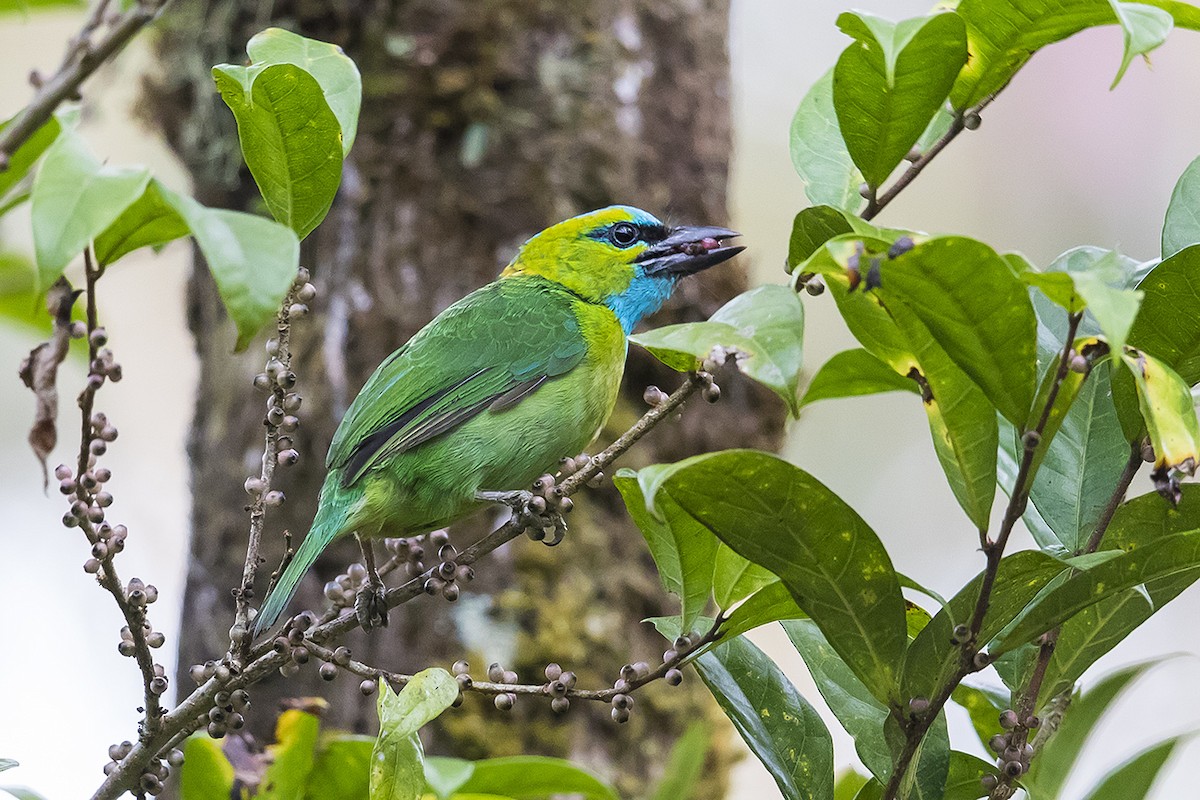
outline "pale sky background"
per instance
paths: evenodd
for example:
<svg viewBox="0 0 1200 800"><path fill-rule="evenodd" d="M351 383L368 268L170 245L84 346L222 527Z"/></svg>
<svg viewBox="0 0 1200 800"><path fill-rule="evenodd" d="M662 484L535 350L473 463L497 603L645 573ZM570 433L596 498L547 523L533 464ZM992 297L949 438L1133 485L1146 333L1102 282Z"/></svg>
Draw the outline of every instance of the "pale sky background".
<svg viewBox="0 0 1200 800"><path fill-rule="evenodd" d="M1106 27L1042 51L985 114L980 130L961 136L881 218L889 224L979 237L1001 250L1020 250L1039 265L1080 243L1116 247L1142 260L1157 255L1161 221L1175 179L1200 151L1200 36L1180 30L1153 56L1153 69L1136 62L1117 91L1107 91L1120 59L1121 33ZM82 537L59 526L64 503L56 492L46 497L24 439L34 400L15 377L16 364L37 341L26 333L0 327L0 409L0 508L6 508L0 578L8 608L0 670L0 754L23 762L0 781L30 785L53 800L87 796L100 781L106 746L134 732L140 685L131 663L116 653L118 618L110 600L79 569L89 553ZM162 659L171 661L183 582L188 499L184 436L197 372L181 299L191 251L178 243L157 256L144 251L127 258L106 277L102 309L126 379L104 389L103 406L122 433L106 460L114 472L115 515L130 527L130 545L119 561L122 577L140 576L161 589L151 616L169 640ZM824 481L860 512L884 540L898 569L948 595L981 567L973 533L948 490L931 449L924 413L905 395L817 403L792 428L786 455ZM732 37L735 143L731 207L761 281L779 281L792 217L807 202L788 156L787 127L799 98L847 44L833 25L844 4L827 0L733 0ZM1096 665L1084 681L1125 664L1179 651L1193 655L1161 666L1116 705L1094 738L1064 797L1080 798L1104 771L1166 734L1200 728L1200 696L1195 679L1200 642L1195 610L1200 594L1192 588ZM169 186L187 188L180 171L156 136L128 123L139 70L156 68L137 47L87 86L90 114L83 128L95 150L115 163L147 163ZM0 16L0 119L10 116L28 98L28 69L54 70L79 15ZM854 344L826 296L808 303L806 359L811 369ZM1194 769L1200 744L1181 747L1151 796L1159 800L1195 796ZM777 627L752 634L784 667L801 692L825 711L802 663ZM735 772L735 800L778 797L774 783L752 757ZM855 6L896 19L924 12L929 2L863 0ZM4 246L27 246L27 218L15 213L0 231ZM952 737L963 750L975 746L964 713L951 706ZM829 716L839 766L854 762L852 742ZM83 365L68 361L59 378L64 388L81 385ZM61 402L65 431L74 430L74 391L67 389ZM51 463L68 459L69 437Z"/></svg>

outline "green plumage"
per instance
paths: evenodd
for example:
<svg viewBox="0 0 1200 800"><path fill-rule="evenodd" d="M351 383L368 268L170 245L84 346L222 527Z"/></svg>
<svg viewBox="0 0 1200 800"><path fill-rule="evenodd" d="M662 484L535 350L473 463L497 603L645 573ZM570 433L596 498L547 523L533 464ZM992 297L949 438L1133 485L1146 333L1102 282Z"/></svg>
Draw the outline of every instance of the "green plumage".
<svg viewBox="0 0 1200 800"><path fill-rule="evenodd" d="M665 237L668 231L649 214L624 207L613 207L562 222L530 240L499 279L450 306L380 365L357 396L336 431L325 463L328 469L312 528L255 619L255 631L265 630L278 619L307 569L334 539L354 532L363 537L410 536L441 528L481 507L475 493L525 489L564 456L576 454L593 439L613 409L624 366L627 331L668 296L679 274L651 275L637 263L640 255L649 254L653 236ZM606 233L615 226L635 224L647 233L634 245L614 242ZM681 260L672 244L671 259Z"/></svg>

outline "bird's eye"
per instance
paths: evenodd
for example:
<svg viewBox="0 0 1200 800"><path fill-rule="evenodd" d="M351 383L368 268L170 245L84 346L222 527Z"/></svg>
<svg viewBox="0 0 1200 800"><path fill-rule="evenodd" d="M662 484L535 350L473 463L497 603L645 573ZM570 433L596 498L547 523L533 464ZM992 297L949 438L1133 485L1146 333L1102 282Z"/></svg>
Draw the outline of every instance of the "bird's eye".
<svg viewBox="0 0 1200 800"><path fill-rule="evenodd" d="M622 248L626 248L634 244L639 239L638 229L632 223L622 222L613 226L609 232L609 239L615 245Z"/></svg>

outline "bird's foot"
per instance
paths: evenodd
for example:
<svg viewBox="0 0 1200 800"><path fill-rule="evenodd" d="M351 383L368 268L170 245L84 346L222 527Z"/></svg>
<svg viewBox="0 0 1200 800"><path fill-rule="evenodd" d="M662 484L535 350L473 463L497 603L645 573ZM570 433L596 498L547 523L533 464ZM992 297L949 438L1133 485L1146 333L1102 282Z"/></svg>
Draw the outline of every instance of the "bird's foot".
<svg viewBox="0 0 1200 800"><path fill-rule="evenodd" d="M355 596L354 606L357 619L364 630L369 630L375 628L388 627L388 607L386 601L386 587L380 582L367 581L358 591Z"/></svg>
<svg viewBox="0 0 1200 800"><path fill-rule="evenodd" d="M476 492L476 500L504 504L512 510L513 519L524 528L525 533L533 540L542 542L549 546L555 546L561 542L567 530L564 515L570 511L573 505L571 499L555 492L555 478L547 473L534 482L531 490L520 490L500 492Z"/></svg>

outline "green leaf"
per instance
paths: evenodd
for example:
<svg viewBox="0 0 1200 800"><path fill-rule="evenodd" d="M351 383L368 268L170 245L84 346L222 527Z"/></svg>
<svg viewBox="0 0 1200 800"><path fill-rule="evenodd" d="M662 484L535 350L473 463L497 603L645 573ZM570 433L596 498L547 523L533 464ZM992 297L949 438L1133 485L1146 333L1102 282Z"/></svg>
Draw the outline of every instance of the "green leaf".
<svg viewBox="0 0 1200 800"><path fill-rule="evenodd" d="M1134 57L1139 56L1147 57L1148 53L1162 45L1166 40L1174 25L1172 16L1164 10L1140 3L1110 0L1110 4L1123 31L1124 51L1121 64L1110 88L1116 88Z"/></svg>
<svg viewBox="0 0 1200 800"><path fill-rule="evenodd" d="M234 768L222 751L220 742L214 740L203 734L194 734L186 740L183 748L185 763L180 774L180 795L183 800L228 800L231 796L235 773Z"/></svg>
<svg viewBox="0 0 1200 800"><path fill-rule="evenodd" d="M158 189L164 201L172 207L187 224L212 273L220 295L238 330L237 350L243 349L258 331L274 318L295 277L299 262L299 241L291 230L267 219L239 212L206 208L189 197L173 193L159 184Z"/></svg>
<svg viewBox="0 0 1200 800"><path fill-rule="evenodd" d="M247 44L247 52L253 64L292 64L311 75L321 87L326 102L338 121L342 137L343 156L349 153L355 138L362 96L361 76L354 62L336 45L304 37L279 28L269 28L253 36Z"/></svg>
<svg viewBox="0 0 1200 800"><path fill-rule="evenodd" d="M1189 387L1178 374L1163 362L1143 352L1135 356L1127 353L1122 356L1122 360L1132 374L1137 390L1139 406L1154 449L1156 470L1180 470L1191 474L1200 462L1200 428Z"/></svg>
<svg viewBox="0 0 1200 800"><path fill-rule="evenodd" d="M1150 792L1158 775L1183 737L1176 736L1143 751L1108 773L1085 800L1143 800Z"/></svg>
<svg viewBox="0 0 1200 800"><path fill-rule="evenodd" d="M841 54L833 73L833 103L848 152L870 186L879 187L910 151L941 107L967 57L965 31L961 18L949 12L894 24L867 14L847 12L837 18L840 29L856 41Z"/></svg>
<svg viewBox="0 0 1200 800"><path fill-rule="evenodd" d="M1003 88L1037 50L1090 27L1119 22L1108 0L962 0L955 8L966 24L970 56L951 93L952 104L959 110L970 108ZM1171 11L1177 25L1194 29L1200 22L1196 9L1188 4L1163 0L1150 0L1144 4ZM1135 36L1138 47L1150 40L1139 30Z"/></svg>
<svg viewBox="0 0 1200 800"><path fill-rule="evenodd" d="M127 254L143 247L160 247L190 233L188 225L172 205L165 200L158 181L152 179L141 196L124 210L118 218L96 237L94 248L97 264L107 266Z"/></svg>
<svg viewBox="0 0 1200 800"><path fill-rule="evenodd" d="M15 786L1 786L0 792L6 793L19 800L47 800L44 796L25 787Z"/></svg>
<svg viewBox="0 0 1200 800"><path fill-rule="evenodd" d="M719 645L693 662L702 679L751 750L769 771L786 800L829 800L833 793L833 751L831 737L817 712L796 690L770 658L744 638L739 637Z"/></svg>
<svg viewBox="0 0 1200 800"><path fill-rule="evenodd" d="M1190 386L1200 383L1200 245L1185 247L1160 263L1151 270L1138 287L1144 294L1141 311L1134 323L1129 335L1130 344L1166 363Z"/></svg>
<svg viewBox="0 0 1200 800"><path fill-rule="evenodd" d="M775 456L758 452L733 450L703 456L670 474L657 495L665 494L739 554L777 574L796 599L797 605L812 617L856 674L882 700L895 694L897 670L907 644L903 598L889 556L874 532L849 506L809 474Z"/></svg>
<svg viewBox="0 0 1200 800"><path fill-rule="evenodd" d="M996 774L996 769L990 764L975 756L957 751L950 752L949 771L942 800L974 800L988 796L988 791L982 787L982 778L988 774Z"/></svg>
<svg viewBox="0 0 1200 800"><path fill-rule="evenodd" d="M1173 190L1165 217L1161 237L1161 254L1163 259L1167 259L1193 244L1200 244L1200 156L1190 163L1181 175Z"/></svg>
<svg viewBox="0 0 1200 800"><path fill-rule="evenodd" d="M450 707L459 694L459 688L455 678L443 669L431 668L414 675L399 694L394 693L385 680L380 680L378 707L380 731L371 756L370 785L370 800L420 800L424 790L423 750L417 731Z"/></svg>
<svg viewBox="0 0 1200 800"><path fill-rule="evenodd" d="M367 800L369 791L369 779L372 751L375 739L367 736L341 734L335 737L324 738L318 745L315 759L304 789L304 800L327 800L332 797L341 800Z"/></svg>
<svg viewBox="0 0 1200 800"><path fill-rule="evenodd" d="M246 66L218 65L212 72L218 91L236 118L243 156L271 214L303 238L322 221L330 208L340 182L342 165L342 138L339 123L324 98L321 87L309 73L292 64Z"/></svg>
<svg viewBox="0 0 1200 800"><path fill-rule="evenodd" d="M0 758L0 772L15 768L19 766L19 762L10 758Z"/></svg>
<svg viewBox="0 0 1200 800"><path fill-rule="evenodd" d="M664 586L680 598L683 631L690 631L707 604L714 587L714 566L717 562L719 542L710 532L668 498L661 498L655 507L656 514L650 514L637 481L627 475L618 476L619 486L631 515L643 534L659 569Z"/></svg>
<svg viewBox="0 0 1200 800"><path fill-rule="evenodd" d="M666 365L679 371L697 370L716 348L718 364L724 361L723 354L736 354L736 365L742 373L777 393L787 404L794 417L799 413L797 389L802 362L804 319L803 306L795 292L786 286L766 285L753 289L734 298L713 314L709 321L668 326L629 337L632 341L644 347Z"/></svg>
<svg viewBox="0 0 1200 800"><path fill-rule="evenodd" d="M886 780L892 769L892 755L884 736L884 725L889 715L887 707L874 696L838 654L812 620L783 621L783 628L803 659L820 693L835 716L853 738L857 754L871 773Z"/></svg>
<svg viewBox="0 0 1200 800"><path fill-rule="evenodd" d="M612 481L620 493L630 515L646 541L665 590L679 597L683 597L683 587L679 556L671 530L664 522L651 513L635 472L622 468Z"/></svg>
<svg viewBox="0 0 1200 800"><path fill-rule="evenodd" d="M838 122L833 100L833 68L816 81L801 101L791 123L789 140L792 163L805 185L805 194L814 205L826 205L856 213L864 202L859 190L864 178L849 155Z"/></svg>
<svg viewBox="0 0 1200 800"><path fill-rule="evenodd" d="M981 572L949 601L949 609L940 611L910 645L905 659L900 697L932 697L953 676L960 662L961 646L954 641L953 632L956 625L969 623L977 600L982 580ZM1019 551L1003 558L1000 563L993 586L992 599L983 620L978 640L982 646L1014 620L1050 581L1068 568L1064 563L1038 551Z"/></svg>
<svg viewBox="0 0 1200 800"><path fill-rule="evenodd" d="M854 800L860 791L871 779L857 772L849 767L837 776L834 787L833 800Z"/></svg>
<svg viewBox="0 0 1200 800"><path fill-rule="evenodd" d="M736 603L750 596L769 584L778 583L778 578L766 569L749 561L736 553L725 544L718 542L712 570L712 583L713 595L718 607L723 610L730 608Z"/></svg>
<svg viewBox="0 0 1200 800"><path fill-rule="evenodd" d="M28 173L42 155L58 137L62 129L62 125L57 117L52 116L9 156L7 168L0 172L0 198L5 197ZM1 134L23 115L23 110L0 125Z"/></svg>
<svg viewBox="0 0 1200 800"><path fill-rule="evenodd" d="M721 634L722 639L729 639L766 624L782 620L806 618L807 616L797 605L789 590L782 582L777 580L753 594L732 612L722 627Z"/></svg>
<svg viewBox="0 0 1200 800"><path fill-rule="evenodd" d="M1122 591L1153 580L1170 577L1200 567L1200 532L1192 531L1161 538L1069 577L1058 586L1042 595L1019 622L998 639L990 649L993 657L1031 640L1063 622L1082 610Z"/></svg>
<svg viewBox="0 0 1200 800"><path fill-rule="evenodd" d="M900 374L864 349L854 349L836 354L820 368L811 381L800 402L801 407L820 400L873 394L894 391L908 391L919 395L920 389L915 381Z"/></svg>
<svg viewBox="0 0 1200 800"><path fill-rule="evenodd" d="M461 787L468 781L475 769L474 763L463 759L433 756L427 756L424 765L427 792L431 792L440 800L447 800L458 792Z"/></svg>
<svg viewBox="0 0 1200 800"><path fill-rule="evenodd" d="M538 756L515 756L488 759L473 762L474 767L468 779L454 790L457 795L493 795L513 798L517 800L532 800L560 795L580 796L592 800L620 800L613 789L590 772L563 759Z"/></svg>
<svg viewBox="0 0 1200 800"><path fill-rule="evenodd" d="M76 257L128 207L142 195L150 179L147 169L102 165L89 150L83 140L73 130L63 130L46 152L43 163L35 179L31 198L33 235L38 267L38 287L43 291L55 282L72 259Z"/></svg>
<svg viewBox="0 0 1200 800"><path fill-rule="evenodd" d="M693 796L702 773L705 759L709 746L710 731L708 725L702 722L691 723L675 743L663 772L648 800L688 800Z"/></svg>
<svg viewBox="0 0 1200 800"><path fill-rule="evenodd" d="M884 301L904 330L903 314L895 307L897 303L920 319L954 363L975 381L1005 418L1018 425L1026 421L1036 389L1036 317L1024 285L994 249L966 237L937 237L917 245L911 250L887 262L882 271Z"/></svg>
<svg viewBox="0 0 1200 800"><path fill-rule="evenodd" d="M1054 735L1049 738L1037 756L1031 763L1031 769L1022 780L1034 797L1055 798L1061 796L1062 789L1088 738L1101 718L1119 694L1135 679L1157 662L1141 662L1107 675L1081 695L1077 692Z"/></svg>
<svg viewBox="0 0 1200 800"><path fill-rule="evenodd" d="M840 210L828 205L818 205L803 209L795 216L790 240L787 264L789 272L806 260L823 244L834 237L852 232L853 228Z"/></svg>
<svg viewBox="0 0 1200 800"><path fill-rule="evenodd" d="M308 779L314 763L314 751L316 746L320 720L316 715L295 709L286 709L279 715L276 725L276 743L268 748L271 761L264 774L257 798L264 800L302 800Z"/></svg>

